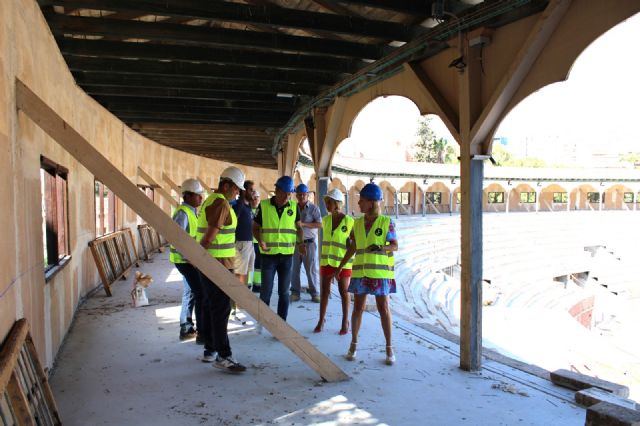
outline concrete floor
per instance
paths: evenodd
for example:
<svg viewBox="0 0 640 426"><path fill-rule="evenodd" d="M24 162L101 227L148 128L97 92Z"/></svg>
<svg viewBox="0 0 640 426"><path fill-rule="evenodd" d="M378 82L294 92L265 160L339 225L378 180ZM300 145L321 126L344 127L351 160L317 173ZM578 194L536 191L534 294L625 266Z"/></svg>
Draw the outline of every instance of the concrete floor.
<svg viewBox="0 0 640 426"><path fill-rule="evenodd" d="M115 283L113 298L107 298L101 290L80 307L75 322L59 355L51 383L63 422L68 425L253 425L274 424L297 425L313 424L334 425L352 424L431 425L584 425L585 410L573 404L573 392L555 386L547 381L487 359L480 374L459 370L457 345L400 319L395 319L394 340L398 362L392 367L384 365L384 340L376 314L365 313L356 362L343 359L351 337L337 335L340 323L339 296L331 296L325 332L314 334L318 306L305 299L290 306L289 322L353 378L343 383L323 383L317 374L271 336L257 333L250 317L245 325L235 321L230 322L230 338L235 357L249 368L244 374L234 375L216 369L198 360L203 350L192 341L178 341L178 317L182 285L180 276L168 261L166 253L156 255L153 262L141 265L140 270L153 276L155 281L148 290L150 306L133 309L129 294L131 281ZM271 301L275 308L276 293Z"/></svg>

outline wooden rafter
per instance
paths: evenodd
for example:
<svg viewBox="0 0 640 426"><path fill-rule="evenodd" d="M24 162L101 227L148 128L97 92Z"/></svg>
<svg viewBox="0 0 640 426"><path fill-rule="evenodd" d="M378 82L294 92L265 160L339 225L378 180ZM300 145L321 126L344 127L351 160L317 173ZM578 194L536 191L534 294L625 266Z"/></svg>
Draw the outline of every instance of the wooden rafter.
<svg viewBox="0 0 640 426"><path fill-rule="evenodd" d="M274 52L290 52L319 54L331 56L372 59L377 59L383 56L386 49L379 46L347 41L330 40L281 34L268 34L259 32L175 24L156 23L139 21L127 21L104 18L84 17L77 17L54 14L47 17L51 30L57 35L68 34L117 37L124 39L134 38L196 46L213 47L231 46L241 50L264 50Z"/></svg>

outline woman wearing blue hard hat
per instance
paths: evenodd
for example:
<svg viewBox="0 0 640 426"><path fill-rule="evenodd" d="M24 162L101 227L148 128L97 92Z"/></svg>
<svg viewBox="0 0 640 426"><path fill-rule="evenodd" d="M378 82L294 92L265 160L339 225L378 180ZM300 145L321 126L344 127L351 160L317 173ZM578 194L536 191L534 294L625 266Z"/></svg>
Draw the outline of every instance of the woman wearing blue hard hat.
<svg viewBox="0 0 640 426"><path fill-rule="evenodd" d="M395 362L395 356L391 342L391 327L392 321L389 305L388 294L397 292L394 277L394 263L393 252L398 250L398 246L394 223L389 216L380 214L380 203L383 199L383 194L381 188L372 182L362 187L358 203L360 210L364 215L356 219L354 223L349 249L340 263L336 275L348 262L355 253L352 268L352 276L348 291L354 294L354 307L352 315L352 340L346 358L351 361L356 359L356 354L359 330L368 294L374 295L386 343L386 356L385 363L392 366Z"/></svg>

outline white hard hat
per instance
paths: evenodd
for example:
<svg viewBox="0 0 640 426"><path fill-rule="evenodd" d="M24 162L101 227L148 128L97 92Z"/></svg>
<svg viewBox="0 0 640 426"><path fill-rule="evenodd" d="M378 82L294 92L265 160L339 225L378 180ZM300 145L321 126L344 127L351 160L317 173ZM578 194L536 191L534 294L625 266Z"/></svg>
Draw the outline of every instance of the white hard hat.
<svg viewBox="0 0 640 426"><path fill-rule="evenodd" d="M243 189L244 185L245 177L244 173L237 167L232 166L225 169L222 173L220 177L222 179L228 179L232 181L239 189Z"/></svg>
<svg viewBox="0 0 640 426"><path fill-rule="evenodd" d="M335 188L328 192L326 196L336 201L340 202L344 202L344 195L339 189Z"/></svg>
<svg viewBox="0 0 640 426"><path fill-rule="evenodd" d="M182 183L181 188L182 193L187 192L189 192L197 194L202 194L204 191L204 189L198 180L192 178L188 178L190 179L187 179Z"/></svg>

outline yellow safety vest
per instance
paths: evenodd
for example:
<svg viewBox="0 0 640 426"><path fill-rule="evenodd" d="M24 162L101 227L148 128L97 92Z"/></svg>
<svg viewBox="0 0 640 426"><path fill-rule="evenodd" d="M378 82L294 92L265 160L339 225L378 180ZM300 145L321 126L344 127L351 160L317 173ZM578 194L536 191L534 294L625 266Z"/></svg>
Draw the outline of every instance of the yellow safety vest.
<svg viewBox="0 0 640 426"><path fill-rule="evenodd" d="M381 246L385 246L391 220L388 216L379 215L374 222L371 227L367 235L365 231L364 220L364 216L355 220L354 225L354 234L357 248L352 268L352 277L357 278L394 279L394 260L392 252L369 252L365 249L373 244Z"/></svg>
<svg viewBox="0 0 640 426"><path fill-rule="evenodd" d="M327 215L322 219L323 231L320 266L324 266L328 265L337 268L342 260L347 251L347 242L355 221L351 216L345 215L336 229L332 230L332 215ZM352 269L352 258L342 267L345 269Z"/></svg>
<svg viewBox="0 0 640 426"><path fill-rule="evenodd" d="M292 255L295 249L297 234L295 222L296 217L297 203L293 200L288 201L288 206L284 208L283 214L279 217L275 206L271 204L271 199L261 201L260 206L262 221L262 227L261 231L262 239L270 250L266 252L260 249L261 253L269 255L281 254L288 255Z"/></svg>
<svg viewBox="0 0 640 426"><path fill-rule="evenodd" d="M197 219L196 215L190 207L185 205L180 205L175 211L172 217L174 219L178 212L182 211L186 214L188 221L188 232L191 237L195 239L197 231ZM173 245L170 245L170 252L169 259L171 263L187 263L187 261L176 249Z"/></svg>
<svg viewBox="0 0 640 426"><path fill-rule="evenodd" d="M237 217L234 210L229 207L231 219L231 224L227 226L223 226L218 232L215 239L209 245L206 249L213 258L225 258L234 257L236 252L235 245L235 231L237 224ZM227 201L223 194L213 192L209 195L200 208L197 226L197 240L201 241L208 228L208 222L206 216L206 208L214 203L218 199L223 199L226 203Z"/></svg>

